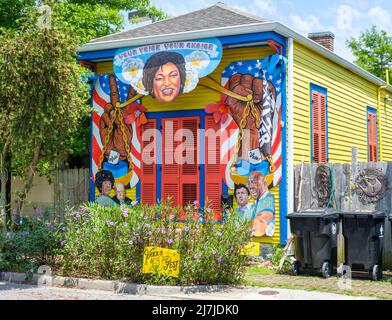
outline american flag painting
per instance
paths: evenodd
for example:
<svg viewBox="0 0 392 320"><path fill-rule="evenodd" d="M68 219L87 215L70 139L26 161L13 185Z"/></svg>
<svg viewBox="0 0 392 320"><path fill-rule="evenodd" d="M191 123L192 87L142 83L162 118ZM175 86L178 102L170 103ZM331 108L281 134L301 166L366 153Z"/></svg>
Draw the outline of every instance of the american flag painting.
<svg viewBox="0 0 392 320"><path fill-rule="evenodd" d="M92 129L92 178L95 182L95 176L99 168L99 162L103 148L103 143L100 136L100 118L104 112L104 108L107 103L110 103L110 96L109 75L107 74L97 77L93 91ZM132 188L138 183L141 172L141 157L140 128L137 129L135 122L132 125L133 134L130 148L133 165L133 173L129 187ZM121 103L126 102L130 86L117 80L117 85Z"/></svg>
<svg viewBox="0 0 392 320"><path fill-rule="evenodd" d="M260 135L265 134L265 128L272 125L270 152L272 157L275 169L273 183L273 187L279 184L282 178L282 128L284 124L282 117L282 87L284 84L286 69L286 59L280 55L273 55L261 60L255 60L237 61L232 63L225 68L222 73L221 84L225 88L229 89L229 81L232 76L238 74L245 75L249 75L263 80L262 115L264 114L264 110L271 109L273 112L272 123L264 123L265 119L261 116L262 122L260 129ZM223 140L221 142L221 159L225 159L222 163L222 168L223 180L229 189L234 189L234 183L230 175L230 169L235 157L239 127L230 114L228 118L221 126L221 136ZM267 84L272 84L275 89L275 95L272 93ZM223 94L222 100L226 97Z"/></svg>

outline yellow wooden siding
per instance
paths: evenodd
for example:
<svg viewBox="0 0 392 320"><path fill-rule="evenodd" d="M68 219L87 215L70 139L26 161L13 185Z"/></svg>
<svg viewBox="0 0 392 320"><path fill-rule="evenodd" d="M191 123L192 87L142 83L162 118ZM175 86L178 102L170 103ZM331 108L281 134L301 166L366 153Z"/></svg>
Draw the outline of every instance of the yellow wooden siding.
<svg viewBox="0 0 392 320"><path fill-rule="evenodd" d="M382 150L383 156L382 161L392 161L392 103L384 101L386 92L382 90L381 98L380 119L378 119L379 125L381 125L382 133ZM391 98L392 94L389 92L388 94Z"/></svg>
<svg viewBox="0 0 392 320"><path fill-rule="evenodd" d="M187 110L204 109L205 105L219 101L222 94L211 89L198 86L196 89L189 93L179 96L174 102L164 104L150 97L146 97L142 99L142 103L148 110L148 112L152 112L176 110ZM218 82L221 83L221 73L231 62L243 60L253 60L262 58L275 53L270 47L248 47L250 48L224 49L221 62L215 71L210 76ZM275 215L276 213L275 233L273 237L266 237L255 239L255 241L261 241L264 243L280 243L280 229L279 200L279 188L277 187L270 191L275 196ZM112 62L104 62L102 63L97 63L97 74L114 73ZM132 191L132 199L136 198L135 187ZM229 194L233 194L233 190L229 190ZM238 206L234 200L235 209Z"/></svg>
<svg viewBox="0 0 392 320"><path fill-rule="evenodd" d="M351 147L358 147L358 153L359 161L367 161L367 106L377 108L377 86L370 82L295 42L294 47L294 162L299 164L303 155L306 162L310 161L311 144L310 133L310 87L312 83L328 89L328 153L330 162L351 162ZM392 118L390 109L383 112L381 117L384 151L384 159L392 160L392 141L386 141L392 132Z"/></svg>

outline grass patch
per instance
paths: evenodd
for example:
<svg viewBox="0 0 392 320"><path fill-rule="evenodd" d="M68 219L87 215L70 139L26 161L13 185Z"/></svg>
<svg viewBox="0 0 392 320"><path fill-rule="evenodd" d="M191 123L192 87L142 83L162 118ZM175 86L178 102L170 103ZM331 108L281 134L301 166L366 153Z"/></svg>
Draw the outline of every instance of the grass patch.
<svg viewBox="0 0 392 320"><path fill-rule="evenodd" d="M270 269L265 267L256 266L246 267L246 273L249 275L272 275L276 273L274 271Z"/></svg>

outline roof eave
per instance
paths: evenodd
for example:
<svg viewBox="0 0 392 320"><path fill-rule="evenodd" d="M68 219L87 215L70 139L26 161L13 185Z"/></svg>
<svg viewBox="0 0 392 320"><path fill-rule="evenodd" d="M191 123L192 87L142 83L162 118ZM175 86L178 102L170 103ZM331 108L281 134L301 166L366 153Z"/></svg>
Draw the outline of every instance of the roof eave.
<svg viewBox="0 0 392 320"><path fill-rule="evenodd" d="M169 34L148 36L129 39L123 39L88 43L79 47L77 52L85 52L119 48L149 44L186 40L191 40L203 38L219 37L226 36L235 35L258 32L270 31L276 27L277 22L263 22L250 24L224 27L192 31L181 32Z"/></svg>
<svg viewBox="0 0 392 320"><path fill-rule="evenodd" d="M123 39L90 43L83 45L78 48L78 52L86 52L120 48L150 44L175 41L199 39L203 38L218 37L251 33L273 31L286 37L295 39L306 47L312 49L329 59L359 75L371 82L379 86L387 86L387 83L356 65L346 60L335 53L327 49L310 39L296 32L280 22L263 22L259 23L224 27L193 31L189 31L169 34L148 36L129 39ZM392 86L388 85L387 89L392 92Z"/></svg>

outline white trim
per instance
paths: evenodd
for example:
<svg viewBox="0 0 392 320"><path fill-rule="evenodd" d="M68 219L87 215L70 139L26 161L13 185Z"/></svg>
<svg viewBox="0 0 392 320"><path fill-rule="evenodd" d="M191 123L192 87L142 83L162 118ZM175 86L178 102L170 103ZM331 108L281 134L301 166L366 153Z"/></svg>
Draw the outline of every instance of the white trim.
<svg viewBox="0 0 392 320"><path fill-rule="evenodd" d="M169 34L147 36L129 39L124 39L105 41L101 41L93 43L88 43L79 47L78 52L83 52L96 51L108 49L113 49L150 44L165 42L190 40L214 37L218 37L271 31L282 35L288 38L292 38L306 47L311 49L341 66L361 76L376 85L383 86L387 85L387 83L368 72L341 57L335 53L328 50L317 43L298 33L280 22L265 22L261 23L255 23L249 24L207 29L202 30L181 32ZM392 87L390 84L387 89L392 92Z"/></svg>
<svg viewBox="0 0 392 320"><path fill-rule="evenodd" d="M287 42L288 64L288 69L287 76L288 74L287 91L287 157L287 209L288 213L294 212L294 138L293 140L294 132L294 86L293 88L294 80L294 72L293 74L294 64L293 60L294 54L294 50L293 46L294 42L292 37L290 37ZM290 225L289 219L287 219L287 239L289 239L291 234Z"/></svg>

